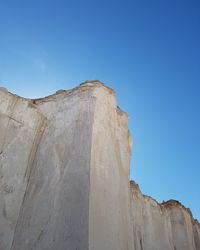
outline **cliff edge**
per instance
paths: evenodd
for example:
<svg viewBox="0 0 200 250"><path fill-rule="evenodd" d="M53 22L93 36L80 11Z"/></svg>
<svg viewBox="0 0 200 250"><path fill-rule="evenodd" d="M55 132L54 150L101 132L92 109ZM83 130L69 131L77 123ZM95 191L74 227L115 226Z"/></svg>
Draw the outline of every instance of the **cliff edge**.
<svg viewBox="0 0 200 250"><path fill-rule="evenodd" d="M129 174L131 147L131 139L128 129L128 115L117 106L114 91L99 81L95 80L85 82L72 90L59 90L54 94L40 99L29 99L20 97L9 92L5 88L0 88L0 250L7 250L56 250L176 250L200 250L200 230L199 223L193 219L190 211L176 201L170 201L160 204L151 198L143 195L136 184L129 181Z"/></svg>

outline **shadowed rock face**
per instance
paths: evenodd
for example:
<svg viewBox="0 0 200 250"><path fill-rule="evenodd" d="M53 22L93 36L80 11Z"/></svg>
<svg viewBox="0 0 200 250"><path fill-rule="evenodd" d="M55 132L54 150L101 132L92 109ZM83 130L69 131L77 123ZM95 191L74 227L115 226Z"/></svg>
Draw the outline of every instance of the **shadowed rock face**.
<svg viewBox="0 0 200 250"><path fill-rule="evenodd" d="M98 81L87 81L78 87L71 90L61 90L50 96L44 98L32 100L19 97L10 93L5 88L0 88L0 250L95 250L191 250L200 250L200 228L198 222L194 221L190 212L179 203L174 201L159 204L151 198L142 195L137 185L133 182L129 183L129 170L131 146L131 140L128 130L128 116L117 107L114 91Z"/></svg>

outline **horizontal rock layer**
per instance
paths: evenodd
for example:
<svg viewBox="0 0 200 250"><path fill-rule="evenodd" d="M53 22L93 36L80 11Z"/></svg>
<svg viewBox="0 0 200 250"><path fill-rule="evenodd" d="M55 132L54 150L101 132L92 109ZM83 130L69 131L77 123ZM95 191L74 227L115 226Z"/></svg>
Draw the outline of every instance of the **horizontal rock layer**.
<svg viewBox="0 0 200 250"><path fill-rule="evenodd" d="M161 204L146 196L143 196L134 182L129 183L129 172L131 145L131 140L128 130L128 116L117 107L114 91L98 81L88 81L69 91L63 90L57 91L54 95L34 100L22 98L12 94L0 87L0 250L7 250L55 250L89 250L177 250L200 250L200 230L198 222L194 221L190 212L177 202L171 201Z"/></svg>

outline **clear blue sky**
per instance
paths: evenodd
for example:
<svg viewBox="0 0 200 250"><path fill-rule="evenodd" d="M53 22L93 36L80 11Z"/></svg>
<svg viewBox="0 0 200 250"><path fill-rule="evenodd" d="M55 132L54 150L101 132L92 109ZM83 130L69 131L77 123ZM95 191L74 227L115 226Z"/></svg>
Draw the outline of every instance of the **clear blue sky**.
<svg viewBox="0 0 200 250"><path fill-rule="evenodd" d="M0 0L0 84L13 92L26 97L39 97L51 94L58 89L68 89L87 79L99 79L117 91L118 102L122 109L129 113L129 119L130 129L134 139L133 156L131 166L131 177L138 182L143 192L152 196L160 201L172 198L177 199L191 209L195 217L200 219L200 116L199 112L200 104L200 0L186 0L129 0L74 1L62 0Z"/></svg>

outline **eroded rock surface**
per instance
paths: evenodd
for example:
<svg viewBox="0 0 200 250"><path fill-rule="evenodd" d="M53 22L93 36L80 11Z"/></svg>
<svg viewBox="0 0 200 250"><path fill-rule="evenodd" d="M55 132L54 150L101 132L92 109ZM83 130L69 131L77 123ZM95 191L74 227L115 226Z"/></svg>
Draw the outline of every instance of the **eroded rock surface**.
<svg viewBox="0 0 200 250"><path fill-rule="evenodd" d="M198 222L194 221L190 212L177 202L171 201L161 204L146 196L143 196L134 182L129 183L129 172L131 145L131 140L128 130L128 116L117 107L114 91L98 81L88 81L69 91L63 90L58 91L53 95L39 99L32 100L19 97L10 93L5 88L0 88L0 250L115 250L200 250L200 230Z"/></svg>
<svg viewBox="0 0 200 250"><path fill-rule="evenodd" d="M156 250L154 249L163 250L199 250L200 248L199 242L200 238L200 224L193 219L191 212L180 203L178 201L172 200L167 201L160 204L150 197L142 194L137 184L133 181L130 182L131 194L131 210L133 237L133 244L135 250Z"/></svg>

